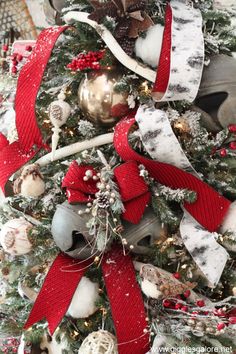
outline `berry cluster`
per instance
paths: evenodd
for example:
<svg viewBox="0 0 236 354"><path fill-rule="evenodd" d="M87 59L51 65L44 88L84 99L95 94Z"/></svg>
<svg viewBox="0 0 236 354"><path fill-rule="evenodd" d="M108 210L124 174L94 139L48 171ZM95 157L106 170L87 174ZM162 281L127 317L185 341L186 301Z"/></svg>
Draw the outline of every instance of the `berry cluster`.
<svg viewBox="0 0 236 354"><path fill-rule="evenodd" d="M235 138L236 132L236 124L230 124L228 127L229 134L233 135ZM219 153L221 157L226 157L228 152L226 148L221 148L223 149L220 149ZM230 150L236 150L236 139L235 141L231 141L228 146Z"/></svg>
<svg viewBox="0 0 236 354"><path fill-rule="evenodd" d="M19 352L18 351L18 348L20 344L19 339L15 338L5 338L7 339L2 339L0 343L0 349L2 353L10 354ZM25 354L30 353L29 351L25 351Z"/></svg>
<svg viewBox="0 0 236 354"><path fill-rule="evenodd" d="M99 70L101 67L99 62L104 56L105 51L103 50L99 50L101 51L95 51L97 52L90 51L86 54L84 53L80 53L77 57L72 60L72 62L67 65L67 68L71 69L72 71L76 71L88 69Z"/></svg>
<svg viewBox="0 0 236 354"><path fill-rule="evenodd" d="M18 53L13 53L11 57L10 56L11 62L11 73L13 74L17 74L19 67L18 67L21 62L22 62L23 58L24 58L22 54ZM31 47L33 46L27 45L25 48L25 49L27 52L31 52L33 48Z"/></svg>

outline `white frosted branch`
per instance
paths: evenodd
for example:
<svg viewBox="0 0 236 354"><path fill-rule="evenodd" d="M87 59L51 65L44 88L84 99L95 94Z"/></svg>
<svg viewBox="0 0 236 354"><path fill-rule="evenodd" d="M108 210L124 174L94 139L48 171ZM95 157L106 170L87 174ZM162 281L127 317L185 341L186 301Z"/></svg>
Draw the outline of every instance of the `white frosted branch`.
<svg viewBox="0 0 236 354"><path fill-rule="evenodd" d="M75 21L86 23L95 29L100 36L113 54L116 58L122 64L127 68L137 74L152 82L155 82L156 76L156 72L153 70L143 65L137 61L128 56L125 52L120 46L109 30L104 26L92 20L88 19L89 14L84 12L72 11L64 15L64 19L69 25Z"/></svg>
<svg viewBox="0 0 236 354"><path fill-rule="evenodd" d="M114 133L108 133L106 134L100 135L94 138L80 142L75 143L59 149L55 151L54 157L54 161L59 160L87 149L90 149L99 146L105 145L111 143L112 143L113 139ZM40 166L44 166L50 163L51 163L52 153L49 153L36 161Z"/></svg>

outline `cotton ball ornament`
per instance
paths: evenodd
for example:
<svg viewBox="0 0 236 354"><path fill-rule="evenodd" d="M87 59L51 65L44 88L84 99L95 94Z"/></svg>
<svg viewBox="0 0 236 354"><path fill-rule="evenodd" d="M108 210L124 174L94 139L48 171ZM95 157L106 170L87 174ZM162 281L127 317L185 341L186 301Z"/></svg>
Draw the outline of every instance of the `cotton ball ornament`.
<svg viewBox="0 0 236 354"><path fill-rule="evenodd" d="M232 202L226 215L221 226L219 231L223 234L227 232L230 232L236 241L236 201L235 201L233 202ZM236 251L236 246L231 244L227 242L227 243L224 244L226 248L232 251Z"/></svg>
<svg viewBox="0 0 236 354"><path fill-rule="evenodd" d="M14 256L18 256L26 254L30 252L32 248L32 244L29 239L28 235L33 226L29 222L22 218L17 219L13 219L4 224L1 230L0 235L0 242L5 252L9 254Z"/></svg>
<svg viewBox="0 0 236 354"><path fill-rule="evenodd" d="M141 58L143 62L149 65L154 68L156 68L157 67L159 62L162 44L164 27L159 24L157 24L151 27L150 27L146 33L146 37L144 38L140 37L136 40L135 45L135 53L137 57Z"/></svg>
<svg viewBox="0 0 236 354"><path fill-rule="evenodd" d="M78 352L78 354L118 354L116 338L110 333L108 331L102 330L98 330L100 331L90 333L85 339L82 343L80 348Z"/></svg>
<svg viewBox="0 0 236 354"><path fill-rule="evenodd" d="M95 282L90 281L90 279L86 277L82 277L76 290L72 299L71 303L67 312L67 316L68 315L74 318L84 318L88 317L94 313L96 312L97 308L95 304L99 298L99 288L98 283L93 283Z"/></svg>
<svg viewBox="0 0 236 354"><path fill-rule="evenodd" d="M19 194L25 197L38 197L44 193L45 191L45 185L42 174L41 174L39 169L39 165L35 163L36 164L32 164L25 166L22 170L21 175L14 182L13 189L15 194Z"/></svg>

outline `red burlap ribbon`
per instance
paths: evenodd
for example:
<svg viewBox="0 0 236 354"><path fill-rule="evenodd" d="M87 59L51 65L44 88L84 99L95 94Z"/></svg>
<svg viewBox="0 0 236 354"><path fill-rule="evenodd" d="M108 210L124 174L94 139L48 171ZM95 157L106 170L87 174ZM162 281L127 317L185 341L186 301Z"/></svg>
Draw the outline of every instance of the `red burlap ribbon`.
<svg viewBox="0 0 236 354"><path fill-rule="evenodd" d="M118 346L119 354L145 354L149 349L149 333L144 332L147 326L145 310L140 289L137 283L134 269L131 257L123 254L123 250L115 245L112 250L105 254L102 263L103 274L109 299L118 342ZM90 264L87 260L83 261L75 260L63 254L59 254L50 269L24 328L27 329L35 323L45 318L48 322L50 333L53 333L61 321L69 306L77 286Z"/></svg>
<svg viewBox="0 0 236 354"><path fill-rule="evenodd" d="M133 161L129 161L115 168L114 173L115 180L119 188L119 190L125 209L124 213L121 215L124 219L132 223L137 224L140 220L151 197L148 187L144 180L140 175L140 171L137 162ZM90 178L85 182L84 179L86 171L92 171L92 176L96 176L96 172L92 166L78 165L77 161L73 161L70 166L62 182L62 187L66 189L69 204L70 203L82 203L91 201L95 196L98 191L97 182Z"/></svg>
<svg viewBox="0 0 236 354"><path fill-rule="evenodd" d="M117 124L115 128L114 141L114 145L117 152L124 161L134 161L145 166L150 176L162 184L175 189L180 188L195 191L197 195L197 200L192 204L185 202L184 205L185 209L203 226L210 231L216 231L221 224L223 219L227 212L230 205L230 201L223 197L207 184L202 181L191 174L184 171L174 166L164 163L151 160L142 156L137 153L129 146L128 137L130 129L135 123L135 118L131 117L132 118L124 119Z"/></svg>
<svg viewBox="0 0 236 354"><path fill-rule="evenodd" d="M41 133L37 124L35 112L35 105L37 96L46 66L51 55L52 50L59 36L68 26L50 28L43 30L39 36L34 49L28 60L21 70L18 80L15 103L16 119L16 126L18 134L18 141L4 147L0 151L0 164L1 168L0 181L0 186L4 193L5 185L10 176L34 157L39 150L44 146Z"/></svg>

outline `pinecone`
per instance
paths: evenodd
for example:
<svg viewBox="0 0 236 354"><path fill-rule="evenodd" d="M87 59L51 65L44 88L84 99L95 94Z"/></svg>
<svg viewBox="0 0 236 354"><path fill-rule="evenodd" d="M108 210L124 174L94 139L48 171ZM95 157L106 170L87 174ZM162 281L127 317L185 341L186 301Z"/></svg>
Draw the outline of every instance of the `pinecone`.
<svg viewBox="0 0 236 354"><path fill-rule="evenodd" d="M100 192L96 199L98 207L104 209L106 209L110 207L110 203L108 197L104 192Z"/></svg>

